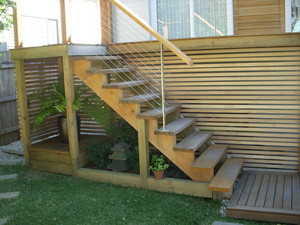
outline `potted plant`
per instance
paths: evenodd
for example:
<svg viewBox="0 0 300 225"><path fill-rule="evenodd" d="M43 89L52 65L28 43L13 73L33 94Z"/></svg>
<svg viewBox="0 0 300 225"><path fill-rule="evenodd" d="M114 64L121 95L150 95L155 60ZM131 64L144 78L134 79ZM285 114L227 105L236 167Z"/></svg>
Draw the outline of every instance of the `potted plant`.
<svg viewBox="0 0 300 225"><path fill-rule="evenodd" d="M57 118L58 122L59 133L62 143L68 143L67 119L66 118L66 101L64 87L63 83L55 82L46 88L36 92L29 97L29 104L31 100L38 100L40 103L40 110L36 116L34 120L34 129L40 128L46 118L56 114L60 114L61 115ZM75 99L73 103L73 108L76 110L82 110L86 114L91 117L96 117L96 121L99 122L105 121L104 127L108 126L111 121L106 121L108 116L106 116L110 111L109 107L103 103L99 97L94 93L90 93L89 88L85 85L79 85L75 87ZM80 118L77 114L77 125L78 137L80 133Z"/></svg>
<svg viewBox="0 0 300 225"><path fill-rule="evenodd" d="M151 158L149 169L150 170L152 170L153 174L155 179L162 179L163 177L164 172L169 166L170 165L165 162L165 158L164 155L160 154L153 154Z"/></svg>

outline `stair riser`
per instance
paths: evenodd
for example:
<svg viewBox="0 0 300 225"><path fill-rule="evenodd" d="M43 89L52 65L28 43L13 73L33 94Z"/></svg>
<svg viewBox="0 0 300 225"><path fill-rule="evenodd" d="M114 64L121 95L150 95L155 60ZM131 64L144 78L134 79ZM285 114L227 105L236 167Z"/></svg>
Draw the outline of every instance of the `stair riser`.
<svg viewBox="0 0 300 225"><path fill-rule="evenodd" d="M222 166L223 164L227 158L227 154L224 154L224 155L216 165L214 168L214 175L216 175L216 174Z"/></svg>
<svg viewBox="0 0 300 225"><path fill-rule="evenodd" d="M136 79L134 71L132 72L121 72L116 74L112 74L113 78L118 82L130 81L135 80L136 80Z"/></svg>
<svg viewBox="0 0 300 225"><path fill-rule="evenodd" d="M215 175L221 167L224 162L226 159L226 155L224 155L220 161L217 164L214 168L200 168L192 167L190 168L198 174L197 181L205 182L209 182L213 179Z"/></svg>
<svg viewBox="0 0 300 225"><path fill-rule="evenodd" d="M102 61L102 60L100 61L95 60L91 61L91 68L106 69L114 68L118 68L123 67L122 65L122 61L118 60L106 60Z"/></svg>
<svg viewBox="0 0 300 225"><path fill-rule="evenodd" d="M197 156L197 157L201 155L210 145L211 143L211 138L209 139L195 151L195 156Z"/></svg>
<svg viewBox="0 0 300 225"><path fill-rule="evenodd" d="M119 103L124 104L139 104L140 106L141 107L146 104L149 104L149 102L154 101L154 102L159 100L156 98L150 100L146 99L142 99L139 101L126 100L121 98L119 101Z"/></svg>
<svg viewBox="0 0 300 225"><path fill-rule="evenodd" d="M166 124L170 123L174 121L179 118L180 114L180 111L178 110L176 111L166 115ZM163 117L159 118L158 122L161 127L163 123L163 118L161 118Z"/></svg>
<svg viewBox="0 0 300 225"><path fill-rule="evenodd" d="M204 182L209 182L213 179L214 175L214 171L210 169L196 168L192 167L191 170L195 172L193 173L197 173L197 180L195 181Z"/></svg>
<svg viewBox="0 0 300 225"><path fill-rule="evenodd" d="M148 108L149 109L151 109L159 107L160 103L160 99L158 98L153 100L152 100L145 103L144 106Z"/></svg>
<svg viewBox="0 0 300 225"><path fill-rule="evenodd" d="M178 132L177 137L183 139L191 134L195 131L195 122L194 124L188 127L179 133Z"/></svg>
<svg viewBox="0 0 300 225"><path fill-rule="evenodd" d="M134 95L142 94L147 93L149 92L150 88L149 84L145 84L138 86L134 87L126 88L128 90Z"/></svg>

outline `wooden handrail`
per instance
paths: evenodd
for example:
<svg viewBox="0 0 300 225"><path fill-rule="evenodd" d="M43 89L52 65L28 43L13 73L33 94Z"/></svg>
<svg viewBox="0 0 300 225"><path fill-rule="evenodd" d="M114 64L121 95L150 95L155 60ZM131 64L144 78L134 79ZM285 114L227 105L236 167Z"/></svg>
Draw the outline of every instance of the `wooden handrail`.
<svg viewBox="0 0 300 225"><path fill-rule="evenodd" d="M160 42L175 54L187 64L191 66L193 65L193 62L191 58L189 57L173 44L168 40L162 36L158 33L151 27L145 21L126 6L118 0L108 0L117 7L132 19L141 26L148 32L153 36Z"/></svg>

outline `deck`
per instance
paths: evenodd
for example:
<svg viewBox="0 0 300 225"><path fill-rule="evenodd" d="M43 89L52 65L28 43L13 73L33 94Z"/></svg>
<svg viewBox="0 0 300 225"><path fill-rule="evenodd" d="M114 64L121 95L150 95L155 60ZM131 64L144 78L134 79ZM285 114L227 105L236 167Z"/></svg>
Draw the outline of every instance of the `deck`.
<svg viewBox="0 0 300 225"><path fill-rule="evenodd" d="M236 218L267 221L285 223L300 224L300 187L299 174L283 174L252 172L244 172L242 175L237 187L227 207L227 216Z"/></svg>

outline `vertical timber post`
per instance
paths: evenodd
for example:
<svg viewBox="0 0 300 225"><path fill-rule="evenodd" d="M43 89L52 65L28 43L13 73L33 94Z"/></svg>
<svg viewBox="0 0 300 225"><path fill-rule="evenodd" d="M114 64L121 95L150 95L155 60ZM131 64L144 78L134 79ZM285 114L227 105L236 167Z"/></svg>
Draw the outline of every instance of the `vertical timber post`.
<svg viewBox="0 0 300 225"><path fill-rule="evenodd" d="M13 9L13 14L14 30L15 48L22 48L23 46L22 29L21 11L20 4L20 0L16 0L16 5Z"/></svg>
<svg viewBox="0 0 300 225"><path fill-rule="evenodd" d="M64 44L71 43L71 39L70 24L70 14L69 12L70 8L69 3L70 5L69 0L60 0L60 8L61 20L61 24L62 42Z"/></svg>
<svg viewBox="0 0 300 225"><path fill-rule="evenodd" d="M107 0L100 0L100 5L101 29L101 43L104 45L108 45L112 43L112 10L111 3Z"/></svg>
<svg viewBox="0 0 300 225"><path fill-rule="evenodd" d="M140 176L141 188L145 188L144 189L148 188L149 166L149 146L148 142L147 125L147 121L144 119L138 119L137 122L138 132L139 152Z"/></svg>
<svg viewBox="0 0 300 225"><path fill-rule="evenodd" d="M74 87L74 83L71 64L70 59L67 55L62 57L63 61L64 83L66 102L66 111L68 128L69 142L70 157L71 157L72 172L74 176L77 176L77 171L79 168L79 146L77 130L76 111L73 107L73 103L75 98Z"/></svg>
<svg viewBox="0 0 300 225"><path fill-rule="evenodd" d="M30 165L29 156L29 147L31 143L30 140L29 120L28 111L27 99L26 90L25 76L24 69L24 60L14 60L16 75L17 90L17 94L19 111L19 119L21 135L21 138L24 149L24 154L26 165Z"/></svg>

